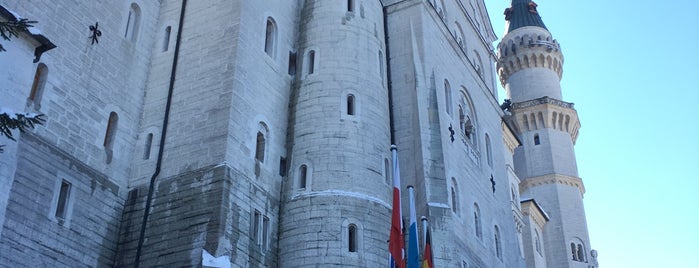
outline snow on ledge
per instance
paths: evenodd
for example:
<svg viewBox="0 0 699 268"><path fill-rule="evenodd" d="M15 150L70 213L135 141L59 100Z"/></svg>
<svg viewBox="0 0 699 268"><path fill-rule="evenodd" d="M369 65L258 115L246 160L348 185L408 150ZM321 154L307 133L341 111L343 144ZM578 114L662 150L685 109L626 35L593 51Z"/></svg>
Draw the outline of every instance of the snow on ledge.
<svg viewBox="0 0 699 268"><path fill-rule="evenodd" d="M231 267L231 263L230 256L224 255L219 257L215 257L208 252L207 250L203 249L202 250L202 267L207 268L229 268Z"/></svg>

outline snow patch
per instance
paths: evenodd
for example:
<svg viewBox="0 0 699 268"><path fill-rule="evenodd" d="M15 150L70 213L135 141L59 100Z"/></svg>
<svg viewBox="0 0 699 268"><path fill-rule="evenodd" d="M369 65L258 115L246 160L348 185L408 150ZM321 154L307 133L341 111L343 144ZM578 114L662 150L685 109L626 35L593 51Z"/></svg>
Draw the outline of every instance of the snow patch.
<svg viewBox="0 0 699 268"><path fill-rule="evenodd" d="M5 7L5 8L10 14L14 16L17 21L19 21L21 18L18 13L14 12L14 11L9 9Z"/></svg>
<svg viewBox="0 0 699 268"><path fill-rule="evenodd" d="M229 268L231 267L231 263L230 256L224 255L219 257L215 257L208 252L207 250L203 249L202 250L202 267L209 268Z"/></svg>
<svg viewBox="0 0 699 268"><path fill-rule="evenodd" d="M443 203L433 202L428 202L428 206L433 207L435 207L448 209L451 207L448 205Z"/></svg>
<svg viewBox="0 0 699 268"><path fill-rule="evenodd" d="M27 29L29 32L30 33L34 35L40 35L42 34L40 30L34 27L28 27Z"/></svg>
<svg viewBox="0 0 699 268"><path fill-rule="evenodd" d="M33 118L38 116L38 114L34 113L17 113L14 111L10 109L2 107L0 107L0 114L7 114L10 118L11 119L16 120L18 119L18 115L22 115L25 117L29 118Z"/></svg>

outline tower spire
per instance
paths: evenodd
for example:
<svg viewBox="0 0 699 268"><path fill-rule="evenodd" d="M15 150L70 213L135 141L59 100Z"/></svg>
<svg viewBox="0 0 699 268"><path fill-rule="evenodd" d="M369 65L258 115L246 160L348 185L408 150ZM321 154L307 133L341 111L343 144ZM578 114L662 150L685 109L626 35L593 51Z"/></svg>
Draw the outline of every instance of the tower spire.
<svg viewBox="0 0 699 268"><path fill-rule="evenodd" d="M512 0L511 7L505 9L504 13L507 26L505 34L506 34L516 29L528 26L534 26L543 28L548 30L542 20L537 10L537 5L534 1L526 0Z"/></svg>

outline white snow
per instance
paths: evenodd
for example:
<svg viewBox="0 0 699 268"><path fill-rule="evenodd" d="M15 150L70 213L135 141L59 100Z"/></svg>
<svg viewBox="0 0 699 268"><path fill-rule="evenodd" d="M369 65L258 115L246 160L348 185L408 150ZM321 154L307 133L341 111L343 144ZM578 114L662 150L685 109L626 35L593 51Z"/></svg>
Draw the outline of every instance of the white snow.
<svg viewBox="0 0 699 268"><path fill-rule="evenodd" d="M41 35L41 31L35 27L28 27L27 29L31 34L36 35Z"/></svg>
<svg viewBox="0 0 699 268"><path fill-rule="evenodd" d="M12 119L18 119L17 115L23 115L24 117L31 118L38 116L38 114L34 113L18 113L10 109L2 107L0 107L0 114L6 114Z"/></svg>
<svg viewBox="0 0 699 268"><path fill-rule="evenodd" d="M428 202L428 206L433 207L442 208L446 208L446 209L450 208L450 206L446 204L442 203L434 202Z"/></svg>
<svg viewBox="0 0 699 268"><path fill-rule="evenodd" d="M14 11L9 9L5 7L5 9L15 17L18 22L21 18L18 13L14 12Z"/></svg>
<svg viewBox="0 0 699 268"><path fill-rule="evenodd" d="M202 267L221 268L230 268L231 266L230 256L224 255L219 257L215 257L208 252L207 250L203 249L202 250Z"/></svg>

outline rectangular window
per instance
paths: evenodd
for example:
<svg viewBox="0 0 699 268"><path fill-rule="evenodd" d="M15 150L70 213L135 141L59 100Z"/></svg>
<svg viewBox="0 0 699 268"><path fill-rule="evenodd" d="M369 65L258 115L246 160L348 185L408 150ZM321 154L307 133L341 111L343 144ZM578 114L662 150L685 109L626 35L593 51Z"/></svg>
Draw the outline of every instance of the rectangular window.
<svg viewBox="0 0 699 268"><path fill-rule="evenodd" d="M283 177L285 177L287 172L286 173L287 167L287 162L286 158L282 157L280 157L279 170L279 175Z"/></svg>
<svg viewBox="0 0 699 268"><path fill-rule="evenodd" d="M262 249L267 249L268 245L269 225L269 218L267 217L263 217L263 220L262 225L263 223L262 230L262 240L261 245L262 243Z"/></svg>
<svg viewBox="0 0 699 268"><path fill-rule="evenodd" d="M260 227L259 229L260 223L261 213L257 210L255 210L254 213L253 223L252 230L253 228L252 232L251 237L252 235L252 240L259 245L260 245L260 234L259 236Z"/></svg>
<svg viewBox="0 0 699 268"><path fill-rule="evenodd" d="M71 185L68 181L62 180L59 192L58 200L54 216L59 222L61 225L66 219L68 207L68 202L70 197Z"/></svg>
<svg viewBox="0 0 699 268"><path fill-rule="evenodd" d="M296 67L297 63L296 62L296 53L290 51L289 54L288 73L288 74L293 76L296 72Z"/></svg>

